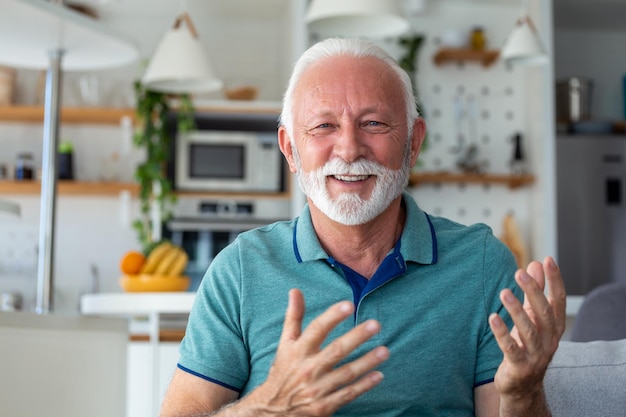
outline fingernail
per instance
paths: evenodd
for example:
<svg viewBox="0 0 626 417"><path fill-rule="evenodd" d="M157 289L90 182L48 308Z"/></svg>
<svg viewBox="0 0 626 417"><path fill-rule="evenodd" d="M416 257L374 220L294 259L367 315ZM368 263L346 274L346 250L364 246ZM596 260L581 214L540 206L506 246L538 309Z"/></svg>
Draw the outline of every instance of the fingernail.
<svg viewBox="0 0 626 417"><path fill-rule="evenodd" d="M339 308L341 312L347 313L352 311L352 304L349 302L344 302L339 305Z"/></svg>
<svg viewBox="0 0 626 417"><path fill-rule="evenodd" d="M375 321L371 320L373 321L368 321L365 326L366 330L372 333L374 333L378 332L380 328L379 324Z"/></svg>
<svg viewBox="0 0 626 417"><path fill-rule="evenodd" d="M502 321L499 316L494 314L491 318L491 324L495 327L499 327L502 325Z"/></svg>
<svg viewBox="0 0 626 417"><path fill-rule="evenodd" d="M379 382L383 380L384 379L384 375L380 372L372 372L374 373L370 374L370 377L373 382Z"/></svg>
<svg viewBox="0 0 626 417"><path fill-rule="evenodd" d="M508 292L504 294L504 298L507 303L513 303L515 299L515 296L511 293Z"/></svg>
<svg viewBox="0 0 626 417"><path fill-rule="evenodd" d="M529 274L522 270L523 271L520 271L519 277L522 282L529 282L530 280L531 279Z"/></svg>
<svg viewBox="0 0 626 417"><path fill-rule="evenodd" d="M552 257L551 256L548 260L548 267L552 270L554 271L558 268L557 267L556 263Z"/></svg>
<svg viewBox="0 0 626 417"><path fill-rule="evenodd" d="M389 355L389 351L387 348L383 347L380 347L376 349L375 353L378 358L383 359L387 359Z"/></svg>

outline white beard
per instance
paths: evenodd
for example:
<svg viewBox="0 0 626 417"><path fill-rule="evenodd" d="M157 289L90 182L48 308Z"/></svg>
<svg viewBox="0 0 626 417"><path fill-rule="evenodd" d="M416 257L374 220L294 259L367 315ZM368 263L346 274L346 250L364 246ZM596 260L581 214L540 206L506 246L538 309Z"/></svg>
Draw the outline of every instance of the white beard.
<svg viewBox="0 0 626 417"><path fill-rule="evenodd" d="M297 170L299 184L302 190L323 213L332 220L345 225L352 226L367 223L382 213L402 192L408 182L410 167L406 159L402 168L395 170L389 169L375 162L362 159L352 163L347 163L339 158L335 158L316 170L306 173L302 171L300 158L294 145L294 160ZM326 177L330 175L371 175L376 176L376 183L369 199L362 199L357 193L341 193L335 200L330 196L326 182Z"/></svg>

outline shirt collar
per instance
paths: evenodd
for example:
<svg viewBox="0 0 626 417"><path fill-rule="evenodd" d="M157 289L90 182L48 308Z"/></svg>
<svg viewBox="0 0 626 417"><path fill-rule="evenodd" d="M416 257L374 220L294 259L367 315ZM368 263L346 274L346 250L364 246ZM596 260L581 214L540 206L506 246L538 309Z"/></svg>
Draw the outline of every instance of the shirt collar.
<svg viewBox="0 0 626 417"><path fill-rule="evenodd" d="M403 192L403 203L407 211L406 222L401 238L401 254L405 261L410 261L425 264L433 264L437 262L437 255L436 234L427 214L420 209L414 199L408 192ZM320 259L324 260L328 259L328 255L321 246L314 229L308 204L306 204L300 216L296 219L293 237L294 254L298 262L316 260Z"/></svg>

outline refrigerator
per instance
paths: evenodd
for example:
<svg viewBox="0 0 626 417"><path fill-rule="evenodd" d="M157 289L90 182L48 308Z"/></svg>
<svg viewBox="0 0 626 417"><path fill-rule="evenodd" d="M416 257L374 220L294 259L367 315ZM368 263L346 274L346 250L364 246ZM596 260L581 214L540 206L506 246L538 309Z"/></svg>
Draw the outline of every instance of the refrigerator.
<svg viewBox="0 0 626 417"><path fill-rule="evenodd" d="M616 281L626 281L626 212L624 184L626 180L626 136L608 135L563 135L557 137L557 211L558 261L565 283L568 295L584 295L601 284Z"/></svg>

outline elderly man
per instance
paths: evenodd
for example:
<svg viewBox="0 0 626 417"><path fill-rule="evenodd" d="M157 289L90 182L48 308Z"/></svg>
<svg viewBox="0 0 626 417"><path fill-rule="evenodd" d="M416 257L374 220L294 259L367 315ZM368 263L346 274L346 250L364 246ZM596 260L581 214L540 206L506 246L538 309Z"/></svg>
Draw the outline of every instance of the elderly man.
<svg viewBox="0 0 626 417"><path fill-rule="evenodd" d="M560 273L552 258L530 264L526 271L516 269L514 258L485 225L466 226L422 212L409 194L403 191L425 135L425 123L417 113L409 77L383 50L363 40L328 39L311 47L297 62L285 95L279 135L280 148L309 202L298 218L243 233L212 262L200 286L181 348L180 360L162 407L162 416L514 416L549 416L543 392L543 376L564 329L565 292ZM543 296L546 281L549 296Z"/></svg>

